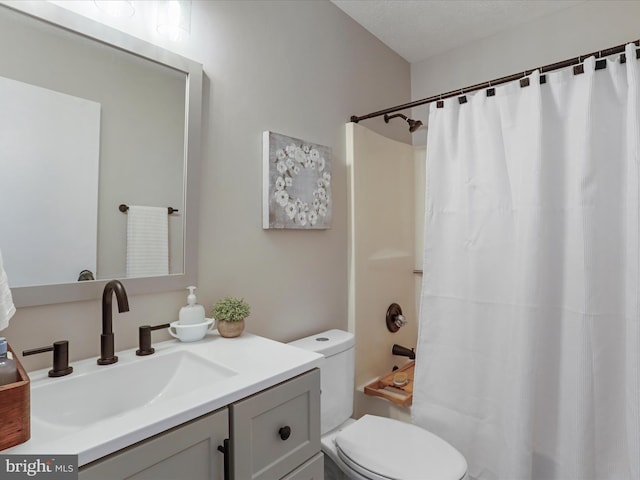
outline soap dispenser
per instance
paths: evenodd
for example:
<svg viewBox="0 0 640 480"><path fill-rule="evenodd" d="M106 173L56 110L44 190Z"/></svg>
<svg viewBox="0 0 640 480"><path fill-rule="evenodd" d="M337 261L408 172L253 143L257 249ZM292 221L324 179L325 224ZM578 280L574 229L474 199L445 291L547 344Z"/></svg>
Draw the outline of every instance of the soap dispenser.
<svg viewBox="0 0 640 480"><path fill-rule="evenodd" d="M179 324L184 325L200 324L206 321L205 316L205 311L203 306L196 303L196 297L194 291L197 288L194 286L187 287L190 293L187 297L187 305L182 307L179 312Z"/></svg>

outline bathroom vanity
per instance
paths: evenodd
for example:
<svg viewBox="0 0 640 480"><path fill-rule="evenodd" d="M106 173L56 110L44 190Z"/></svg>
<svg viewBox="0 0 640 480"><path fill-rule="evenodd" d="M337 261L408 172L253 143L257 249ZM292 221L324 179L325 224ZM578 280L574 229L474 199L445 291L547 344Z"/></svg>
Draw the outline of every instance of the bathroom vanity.
<svg viewBox="0 0 640 480"><path fill-rule="evenodd" d="M212 332L202 341L186 344L172 340L154 345L156 353L147 357L137 357L134 349L118 353L120 361L115 365L99 366L93 358L74 363L74 373L64 378L48 378L46 369L32 373L32 436L28 442L3 451L8 454L78 454L79 479L155 479L159 478L220 479L323 479L323 458L320 452L320 355L246 333L235 339L225 339Z"/></svg>
<svg viewBox="0 0 640 480"><path fill-rule="evenodd" d="M320 451L319 418L319 370L313 370L273 387L111 455L82 467L79 476L81 480L112 478L134 479L187 478L194 480L217 478L256 479L321 479L323 475L323 461ZM225 477L225 461L227 472Z"/></svg>

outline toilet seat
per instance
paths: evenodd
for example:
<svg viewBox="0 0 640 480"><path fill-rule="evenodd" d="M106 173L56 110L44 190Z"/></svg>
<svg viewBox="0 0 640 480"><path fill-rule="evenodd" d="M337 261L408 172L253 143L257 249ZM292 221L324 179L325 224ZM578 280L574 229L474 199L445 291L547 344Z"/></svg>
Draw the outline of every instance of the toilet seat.
<svg viewBox="0 0 640 480"><path fill-rule="evenodd" d="M365 416L343 429L334 439L340 458L351 468L366 478L373 480L460 480L465 476L467 468L466 460L455 448L439 437L417 426L387 418L370 415Z"/></svg>

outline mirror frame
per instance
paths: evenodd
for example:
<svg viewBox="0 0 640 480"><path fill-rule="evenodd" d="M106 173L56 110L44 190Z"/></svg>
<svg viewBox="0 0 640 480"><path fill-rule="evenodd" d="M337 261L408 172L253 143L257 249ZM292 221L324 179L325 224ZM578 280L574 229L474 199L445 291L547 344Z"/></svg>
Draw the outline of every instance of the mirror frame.
<svg viewBox="0 0 640 480"><path fill-rule="evenodd" d="M201 138L203 69L201 64L144 41L48 2L4 1L0 5L60 28L142 58L150 60L186 74L185 149L183 183L183 246L184 273L163 276L135 278L121 278L129 295L145 294L179 290L196 283L197 277L198 206ZM92 281L10 288L16 308L100 299L105 285L111 278Z"/></svg>

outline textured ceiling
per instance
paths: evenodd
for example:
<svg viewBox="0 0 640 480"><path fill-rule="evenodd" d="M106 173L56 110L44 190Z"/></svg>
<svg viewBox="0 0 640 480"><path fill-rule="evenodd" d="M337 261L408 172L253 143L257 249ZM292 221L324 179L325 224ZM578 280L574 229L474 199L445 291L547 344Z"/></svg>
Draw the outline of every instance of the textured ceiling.
<svg viewBox="0 0 640 480"><path fill-rule="evenodd" d="M537 18L584 2L586 0L330 0L336 5L393 50L411 63L418 62L435 55L517 26Z"/></svg>

